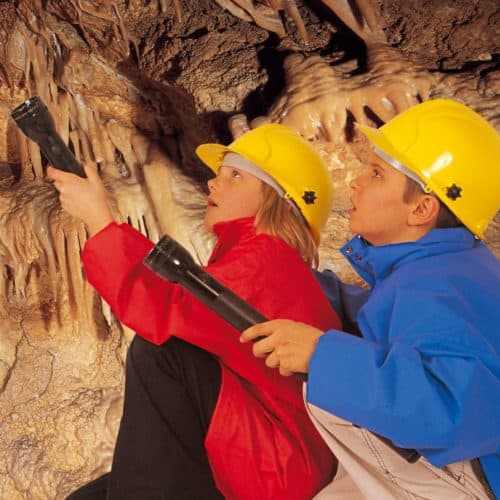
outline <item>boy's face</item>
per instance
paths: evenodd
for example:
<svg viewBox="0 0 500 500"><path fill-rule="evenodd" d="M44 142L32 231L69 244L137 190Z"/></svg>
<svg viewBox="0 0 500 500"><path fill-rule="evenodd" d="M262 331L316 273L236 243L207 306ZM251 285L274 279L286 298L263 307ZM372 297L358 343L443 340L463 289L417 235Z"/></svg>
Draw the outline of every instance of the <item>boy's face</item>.
<svg viewBox="0 0 500 500"><path fill-rule="evenodd" d="M350 227L353 232L358 234L373 245L382 245L409 241L408 232L408 218L414 206L405 202L403 198L407 183L406 176L392 167L374 153L371 153L368 163L360 175L351 182L351 195L350 199L353 206L348 212L350 219Z"/></svg>
<svg viewBox="0 0 500 500"><path fill-rule="evenodd" d="M218 171L217 176L208 181L209 194L207 200L207 208L204 221L205 226L210 232L216 223L233 220L241 218L255 216L263 201L262 181L249 173L235 167L227 166L221 166Z"/></svg>

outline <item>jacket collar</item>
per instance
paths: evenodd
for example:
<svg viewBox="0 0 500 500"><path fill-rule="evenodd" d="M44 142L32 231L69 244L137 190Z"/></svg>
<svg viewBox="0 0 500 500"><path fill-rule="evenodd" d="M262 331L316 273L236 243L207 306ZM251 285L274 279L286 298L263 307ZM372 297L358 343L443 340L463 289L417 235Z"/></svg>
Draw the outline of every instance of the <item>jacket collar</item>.
<svg viewBox="0 0 500 500"><path fill-rule="evenodd" d="M395 270L408 263L425 257L447 253L452 253L472 248L482 244L471 232L464 228L449 228L447 229L434 229L415 242L409 242L394 244L375 246L370 245L358 235L341 248L341 252L348 260L359 275L372 287L381 282Z"/></svg>
<svg viewBox="0 0 500 500"><path fill-rule="evenodd" d="M211 254L210 261L213 261L219 258L235 245L251 239L256 236L255 217L247 217L229 221L216 223L213 227L213 231L217 237L217 242Z"/></svg>

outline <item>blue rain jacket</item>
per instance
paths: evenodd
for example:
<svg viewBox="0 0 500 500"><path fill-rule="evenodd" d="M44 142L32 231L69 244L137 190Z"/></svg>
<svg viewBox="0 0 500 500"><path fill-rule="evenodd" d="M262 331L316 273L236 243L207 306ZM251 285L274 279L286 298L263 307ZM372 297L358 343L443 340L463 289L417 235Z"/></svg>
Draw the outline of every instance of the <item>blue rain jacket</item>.
<svg viewBox="0 0 500 500"><path fill-rule="evenodd" d="M358 236L340 250L370 287L369 291L343 285L332 272L326 271L318 277L332 304L347 322L357 326L362 336L358 337L331 329L320 338L309 366L307 400L320 408L390 439L398 446L416 449L435 466L479 458L491 488L500 498L500 264L493 254L465 228L433 230L416 242L371 247Z"/></svg>

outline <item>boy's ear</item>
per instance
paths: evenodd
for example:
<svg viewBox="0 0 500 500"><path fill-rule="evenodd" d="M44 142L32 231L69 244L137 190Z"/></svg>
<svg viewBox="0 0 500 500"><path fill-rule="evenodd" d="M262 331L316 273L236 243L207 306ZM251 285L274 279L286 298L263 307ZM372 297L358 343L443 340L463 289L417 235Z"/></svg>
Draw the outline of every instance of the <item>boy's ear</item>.
<svg viewBox="0 0 500 500"><path fill-rule="evenodd" d="M440 208L440 202L436 196L429 194L422 194L415 200L413 210L410 211L408 223L411 226L434 225L438 216Z"/></svg>

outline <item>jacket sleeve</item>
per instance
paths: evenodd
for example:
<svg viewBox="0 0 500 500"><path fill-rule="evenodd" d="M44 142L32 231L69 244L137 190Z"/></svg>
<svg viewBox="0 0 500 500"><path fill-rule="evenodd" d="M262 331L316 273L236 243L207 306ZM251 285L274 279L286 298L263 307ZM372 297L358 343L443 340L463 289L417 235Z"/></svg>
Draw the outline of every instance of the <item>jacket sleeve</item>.
<svg viewBox="0 0 500 500"><path fill-rule="evenodd" d="M162 279L143 265L143 261L147 254L153 248L153 243L137 231L125 224L112 223L86 242L82 255L82 259L87 279L110 306L118 319L146 339L158 345L169 338L164 327L169 302L174 304L182 299L182 290L177 286Z"/></svg>
<svg viewBox="0 0 500 500"><path fill-rule="evenodd" d="M364 331L365 338L357 338L332 329L321 337L309 366L307 401L329 412L390 439L398 446L417 449L436 466L495 453L500 449L500 434L498 424L500 420L500 359L493 347L473 325L457 313L457 305L454 296L433 297L431 301L424 291L400 290L395 298L396 305L407 304L390 322L387 343L373 342L368 332ZM384 314L391 315L391 311L380 311Z"/></svg>
<svg viewBox="0 0 500 500"><path fill-rule="evenodd" d="M358 324L356 319L359 311L368 298L370 293L369 289L360 287L356 285L343 283L332 270L325 270L321 272L314 270L314 274L330 304L340 317L343 330L356 335L360 335Z"/></svg>

